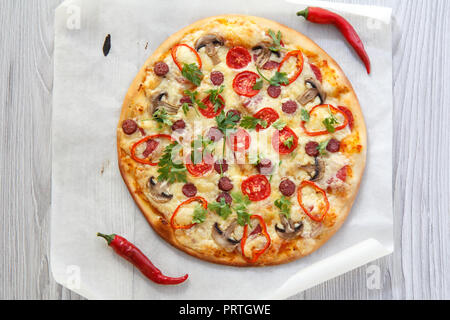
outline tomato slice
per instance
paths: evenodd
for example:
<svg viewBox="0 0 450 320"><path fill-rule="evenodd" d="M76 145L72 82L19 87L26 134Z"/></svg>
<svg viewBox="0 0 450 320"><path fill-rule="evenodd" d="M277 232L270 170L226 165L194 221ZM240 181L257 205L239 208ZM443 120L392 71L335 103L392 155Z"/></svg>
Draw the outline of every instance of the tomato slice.
<svg viewBox="0 0 450 320"><path fill-rule="evenodd" d="M241 152L249 149L251 142L251 138L250 134L244 129L240 128L234 133L230 134L227 140L231 148L235 151L241 151Z"/></svg>
<svg viewBox="0 0 450 320"><path fill-rule="evenodd" d="M283 130L275 132L272 138L272 145L273 147L278 153L283 155L292 153L298 146L298 138L294 131L288 127L285 127ZM286 142L288 141L292 141L290 143Z"/></svg>
<svg viewBox="0 0 450 320"><path fill-rule="evenodd" d="M219 95L218 98L222 101L222 105L215 112L215 106L210 100L210 96L208 96L202 100L203 104L206 105L207 109L198 108L198 109L201 114L207 118L214 118L220 114L221 112L225 107L225 101L222 96Z"/></svg>
<svg viewBox="0 0 450 320"><path fill-rule="evenodd" d="M344 116L344 121L341 125L334 128L336 132L341 130L345 128L349 125L349 119L346 112L340 109L334 107L328 104L323 104L325 105L318 105L312 108L309 114L312 115L315 110L319 108L329 108L334 114L339 113ZM330 134L331 133L326 130L312 132L308 130L305 126L306 122L302 120L301 125L301 126L306 134L309 136L318 136ZM353 116L351 118L353 121Z"/></svg>
<svg viewBox="0 0 450 320"><path fill-rule="evenodd" d="M289 83L288 85L292 83L299 77L303 70L304 64L304 60L302 52L299 50L294 51L288 52L280 64L278 68L278 72L281 72L282 66L283 68L284 63L292 57L294 57L297 59L296 68L297 68L294 73L289 79ZM286 84L282 84L283 86L287 86Z"/></svg>
<svg viewBox="0 0 450 320"><path fill-rule="evenodd" d="M314 183L310 181L303 181L299 187L297 196L299 205L308 216L314 221L318 222L322 222L324 219L329 209L330 205L325 191L319 187ZM325 206L320 215L313 215L310 210L308 210L305 206L303 202L302 196L302 192L303 188L308 187L308 186L314 189L316 193L321 193L324 198Z"/></svg>
<svg viewBox="0 0 450 320"><path fill-rule="evenodd" d="M273 123L279 119L279 115L274 109L270 108L264 108L257 112L254 116L256 118L264 120L267 122L267 127L265 128L258 124L256 127L256 131L258 131L266 129L270 127Z"/></svg>
<svg viewBox="0 0 450 320"><path fill-rule="evenodd" d="M230 49L227 55L226 60L228 66L233 69L241 69L245 67L251 62L252 58L249 52L246 48L239 46L238 46L231 49Z"/></svg>
<svg viewBox="0 0 450 320"><path fill-rule="evenodd" d="M197 163L193 163L191 156L191 154L190 153L186 159L186 168L191 175L195 177L200 177L204 176L213 170L214 159L212 155L207 155L203 156L202 161L203 162Z"/></svg>
<svg viewBox="0 0 450 320"><path fill-rule="evenodd" d="M271 192L271 188L269 180L263 175L256 175L252 176L244 181L241 186L241 190L243 194L248 196L251 201L256 202L261 201L266 199L270 196Z"/></svg>
<svg viewBox="0 0 450 320"><path fill-rule="evenodd" d="M245 71L240 73L234 78L233 84L233 88L235 92L239 95L248 97L252 97L258 94L260 90L254 90L253 88L256 83L256 82L260 77L259 75L253 72L249 71Z"/></svg>

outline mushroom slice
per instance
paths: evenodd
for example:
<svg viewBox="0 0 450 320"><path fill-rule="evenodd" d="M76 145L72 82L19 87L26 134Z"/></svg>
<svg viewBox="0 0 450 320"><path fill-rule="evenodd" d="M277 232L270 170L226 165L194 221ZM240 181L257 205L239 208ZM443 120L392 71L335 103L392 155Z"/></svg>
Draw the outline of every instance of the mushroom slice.
<svg viewBox="0 0 450 320"><path fill-rule="evenodd" d="M303 228L303 224L301 221L297 223L294 223L290 218L288 219L285 215L281 214L280 217L283 228L279 228L278 224L274 226L277 233L280 237L281 238L285 240L292 240L298 237L302 232Z"/></svg>
<svg viewBox="0 0 450 320"><path fill-rule="evenodd" d="M315 160L315 164L313 165L308 165L300 166L300 169L305 170L311 177L310 181L312 182L316 182L320 180L324 177L325 171L325 164L323 160L316 157Z"/></svg>
<svg viewBox="0 0 450 320"><path fill-rule="evenodd" d="M256 45L256 46L251 49L256 57L255 65L256 64L259 68L261 68L269 61L272 51L268 48L272 45L271 44L267 42L261 42Z"/></svg>
<svg viewBox="0 0 450 320"><path fill-rule="evenodd" d="M221 61L218 55L217 48L224 45L224 40L222 37L215 34L208 34L199 38L196 43L195 46L196 51L198 51L202 48L205 47L206 52L209 57L210 57L214 65L218 65Z"/></svg>
<svg viewBox="0 0 450 320"><path fill-rule="evenodd" d="M151 101L150 114L153 115L157 110L161 108L165 109L167 113L173 115L177 114L180 107L169 103L166 101L164 101L164 97L166 100L168 97L168 93L166 92L160 92L152 96Z"/></svg>
<svg viewBox="0 0 450 320"><path fill-rule="evenodd" d="M158 182L153 176L149 179L148 185L150 193L152 199L158 203L166 203L173 199L173 195L169 191L169 185L166 181L162 182Z"/></svg>
<svg viewBox="0 0 450 320"><path fill-rule="evenodd" d="M304 106L309 103L313 101L318 95L320 99L322 104L325 102L327 96L320 82L316 79L312 78L309 78L305 80L305 84L309 84L313 87L312 88L308 88L303 94L298 97L297 96L297 101L302 105Z"/></svg>
<svg viewBox="0 0 450 320"><path fill-rule="evenodd" d="M217 245L224 248L228 251L230 252L234 250L239 244L241 240L235 240L230 237L231 235L234 231L237 226L237 219L236 219L227 227L228 228L224 231L221 230L219 225L216 221L212 229L212 236Z"/></svg>

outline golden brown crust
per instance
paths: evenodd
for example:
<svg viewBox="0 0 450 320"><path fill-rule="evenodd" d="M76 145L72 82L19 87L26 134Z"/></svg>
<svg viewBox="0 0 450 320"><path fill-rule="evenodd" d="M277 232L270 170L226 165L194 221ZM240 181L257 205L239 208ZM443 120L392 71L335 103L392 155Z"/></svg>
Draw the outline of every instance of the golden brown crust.
<svg viewBox="0 0 450 320"><path fill-rule="evenodd" d="M242 15L221 15L223 16L210 17L196 22L169 37L148 59L139 72L129 89L123 104L118 130L128 115L127 107L131 104L134 97L138 95L145 77L147 70L163 56L187 34L215 20L226 20L232 18L240 18L244 20L251 20L267 29L280 30L286 40L295 43L301 43L302 50L313 62L319 65L325 63L337 73L339 81L349 90L346 98L357 121L357 128L364 153L360 162L355 164L353 170L359 178L357 184L352 186L351 195L333 227L329 229L315 241L313 246L308 248L307 252L295 249L289 250L291 243L284 243L284 250L275 251L275 249L263 255L256 264L250 264L239 255L227 253L216 249L208 252L199 252L182 245L177 241L174 231L168 222L146 199L139 189L134 177L127 169L127 157L120 147L120 142L118 136L118 155L120 172L133 198L154 230L163 238L175 247L190 255L210 262L240 267L276 265L294 261L315 251L331 238L343 224L350 211L359 189L365 166L365 153L367 149L367 135L362 113L358 100L351 84L337 63L316 44L312 40L300 33L276 22L262 18Z"/></svg>

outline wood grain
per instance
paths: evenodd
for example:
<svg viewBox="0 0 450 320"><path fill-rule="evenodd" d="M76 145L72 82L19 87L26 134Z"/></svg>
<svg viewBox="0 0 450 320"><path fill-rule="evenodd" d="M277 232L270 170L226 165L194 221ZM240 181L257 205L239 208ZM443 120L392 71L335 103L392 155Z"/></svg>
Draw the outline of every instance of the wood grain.
<svg viewBox="0 0 450 320"><path fill-rule="evenodd" d="M450 12L450 3L446 0L423 1L419 0L341 0L341 2L382 5L393 7L396 24L394 31L394 120L394 169L393 176L394 194L395 254L371 264L380 266L383 281L381 290L370 290L367 286L367 265L293 297L292 299L450 299L450 226L449 222L450 204L450 170L447 162L450 157L450 109L446 104L450 99L449 83L450 65L450 27L447 16ZM61 0L3 0L0 5L0 43L3 50L0 59L1 72L0 77L0 187L0 226L1 230L0 299L81 299L77 295L61 287L52 279L49 268L49 241L51 186L51 109L53 78L53 10L60 4Z"/></svg>

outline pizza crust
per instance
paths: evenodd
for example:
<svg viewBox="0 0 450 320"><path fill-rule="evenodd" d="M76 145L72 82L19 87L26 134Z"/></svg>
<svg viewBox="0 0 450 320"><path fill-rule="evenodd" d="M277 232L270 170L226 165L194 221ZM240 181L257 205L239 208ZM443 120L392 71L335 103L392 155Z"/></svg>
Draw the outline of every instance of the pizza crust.
<svg viewBox="0 0 450 320"><path fill-rule="evenodd" d="M133 175L128 168L130 164L126 154L120 147L120 138L118 134L118 156L120 172L133 198L151 226L161 237L175 247L194 257L214 263L240 267L276 265L291 262L314 252L330 239L339 229L347 217L357 195L365 168L367 144L367 135L363 115L358 100L351 84L340 67L331 57L309 38L296 31L276 22L264 18L242 15L221 15L200 20L170 36L147 60L132 83L126 95L123 105L118 127L120 131L122 122L128 118L128 107L139 94L144 94L141 86L146 77L147 71L163 56L186 35L214 21L225 21L229 19L241 19L245 21L251 20L266 29L281 30L285 42L300 43L303 51L314 62L320 63L325 60L329 67L334 70L340 82L350 90L346 94L345 99L355 118L356 129L359 133L360 141L363 150L359 161L353 164L353 174L358 177L357 183L352 186L349 197L335 222L333 227L328 229L317 238L308 242L308 246L303 250L299 250L292 245L295 241L285 243L285 250L280 251L268 251L254 264L250 264L239 254L231 254L222 250L212 249L207 252L200 252L184 246L177 241L174 230L170 226L169 221L155 208L149 202L141 191L135 180Z"/></svg>

